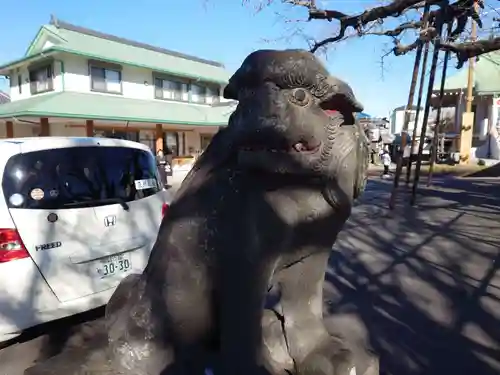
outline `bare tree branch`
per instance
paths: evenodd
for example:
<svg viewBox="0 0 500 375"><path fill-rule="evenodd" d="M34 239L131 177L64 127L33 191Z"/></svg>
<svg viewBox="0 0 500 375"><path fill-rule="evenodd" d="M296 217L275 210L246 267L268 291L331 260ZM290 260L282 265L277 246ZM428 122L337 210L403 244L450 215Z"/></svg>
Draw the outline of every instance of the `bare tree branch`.
<svg viewBox="0 0 500 375"><path fill-rule="evenodd" d="M477 4L481 10L485 8L484 0L457 0L453 2L441 0L392 0L388 4L377 6L354 15L350 15L334 9L320 9L314 0L260 0L260 7L268 6L276 1L294 6L306 8L308 12L308 21L319 20L331 22L337 21L339 25L338 31L333 35L310 43L310 51L314 53L327 46L353 36L386 36L393 39L394 46L390 52L397 56L406 54L416 49L419 45L428 41L433 41L440 49L454 53L457 58L459 68L470 58L500 49L500 38L494 37L493 32L500 29L499 20L493 17L494 26L488 29L489 35L483 30L479 41L467 41L468 30L467 25L469 20L475 22L479 28L483 28L483 21L480 13L475 10ZM405 14L412 15L409 19L393 29L383 30L384 21L389 18L398 18ZM453 26L452 32L447 37L447 41L442 41L436 31L438 24ZM429 11L428 26L424 26L424 21L421 14L410 14L423 8L426 4L437 8ZM416 32L414 41L408 45L401 42L407 32ZM500 14L497 9L488 5L497 16ZM348 33L349 29L353 29L354 33Z"/></svg>
<svg viewBox="0 0 500 375"><path fill-rule="evenodd" d="M471 42L461 43L457 44L451 43L439 43L440 49L444 50L448 50L454 53L457 57L458 63L457 68L461 68L464 64L469 58L479 56L486 53L498 50L500 49L500 36L495 38L482 40Z"/></svg>
<svg viewBox="0 0 500 375"><path fill-rule="evenodd" d="M363 33L363 35L383 35L392 37L396 37L400 35L404 32L410 29L418 30L422 27L423 23L422 21L418 21L414 22L408 22L404 23L393 29L384 31L366 32Z"/></svg>

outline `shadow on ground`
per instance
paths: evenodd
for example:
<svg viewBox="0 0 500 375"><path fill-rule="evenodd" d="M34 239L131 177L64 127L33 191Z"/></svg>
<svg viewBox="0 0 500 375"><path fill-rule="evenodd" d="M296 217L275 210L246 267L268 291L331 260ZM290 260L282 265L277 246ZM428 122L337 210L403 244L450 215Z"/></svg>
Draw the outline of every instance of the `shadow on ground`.
<svg viewBox="0 0 500 375"><path fill-rule="evenodd" d="M328 323L332 331L363 340L381 355L381 367L385 374L403 375L418 374L479 374L483 375L500 373L500 260L500 183L495 181L472 182L455 179L442 179L433 188L420 190L417 208L401 204L407 200L407 194L401 194L398 208L391 212L386 209L389 186L381 181L370 181L370 191L361 205L357 207L346 229L342 233L335 246L325 284L326 313L331 314Z"/></svg>
<svg viewBox="0 0 500 375"><path fill-rule="evenodd" d="M480 170L473 173L471 173L463 177L475 177L479 178L490 177L500 177L500 163L498 163Z"/></svg>
<svg viewBox="0 0 500 375"><path fill-rule="evenodd" d="M498 273L500 262L500 182L457 179L436 179L434 188L421 188L417 207L411 208L405 204L408 195L401 192L396 210L391 212L386 209L391 182L375 179L369 182L368 190L334 247L325 284L325 309L327 324L332 333L340 333L352 340L363 342L381 355L381 367L384 374L399 375L469 374L486 375L500 374L500 277ZM71 347L96 347L104 344L102 318L88 322L79 322L75 325L55 324L48 334L40 337L38 360L43 360ZM97 310L93 319L102 317L102 310Z"/></svg>

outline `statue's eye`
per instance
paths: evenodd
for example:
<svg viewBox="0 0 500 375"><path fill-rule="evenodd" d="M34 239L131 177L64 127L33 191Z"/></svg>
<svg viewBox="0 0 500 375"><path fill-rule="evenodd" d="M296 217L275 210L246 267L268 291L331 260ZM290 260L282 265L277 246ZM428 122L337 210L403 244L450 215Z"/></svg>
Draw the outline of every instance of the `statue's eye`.
<svg viewBox="0 0 500 375"><path fill-rule="evenodd" d="M305 106L309 104L310 100L310 95L306 90L301 88L297 88L292 91L290 95L290 101L296 104L301 106Z"/></svg>

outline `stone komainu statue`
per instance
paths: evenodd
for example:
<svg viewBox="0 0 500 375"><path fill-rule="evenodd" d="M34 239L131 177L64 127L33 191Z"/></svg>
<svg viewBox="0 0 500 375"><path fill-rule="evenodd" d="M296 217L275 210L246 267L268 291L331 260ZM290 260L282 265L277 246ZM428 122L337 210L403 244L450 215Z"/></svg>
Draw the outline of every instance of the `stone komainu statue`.
<svg viewBox="0 0 500 375"><path fill-rule="evenodd" d="M352 355L345 343L329 334L324 326L322 292L329 255L337 236L350 214L353 202L364 190L369 153L367 138L352 114L363 109L346 83L331 76L313 54L299 50L261 50L250 54L232 77L224 92L224 97L238 101L238 106L230 118L228 127L217 134L184 181L163 221L147 267L141 275L131 275L122 281L107 306L108 346L81 355L79 364L76 355L63 354L27 371L29 375L73 375L95 370L108 374L140 375L179 374L202 375L208 366L216 375L295 374L354 375ZM357 366L358 375L368 372ZM378 373L375 366L366 370Z"/></svg>

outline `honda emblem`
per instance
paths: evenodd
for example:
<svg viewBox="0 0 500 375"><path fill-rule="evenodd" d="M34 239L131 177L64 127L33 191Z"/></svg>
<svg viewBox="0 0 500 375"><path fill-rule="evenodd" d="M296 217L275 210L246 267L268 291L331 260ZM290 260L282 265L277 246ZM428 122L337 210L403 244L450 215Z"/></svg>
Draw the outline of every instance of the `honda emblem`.
<svg viewBox="0 0 500 375"><path fill-rule="evenodd" d="M105 227L107 227L114 226L116 223L116 216L114 215L109 215L104 218L104 223Z"/></svg>

